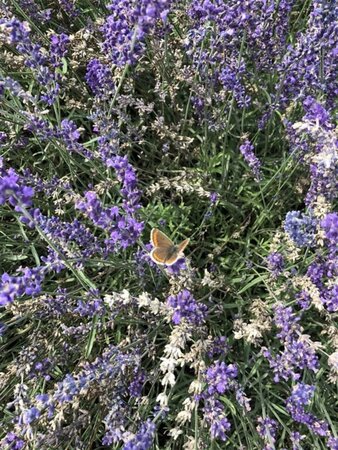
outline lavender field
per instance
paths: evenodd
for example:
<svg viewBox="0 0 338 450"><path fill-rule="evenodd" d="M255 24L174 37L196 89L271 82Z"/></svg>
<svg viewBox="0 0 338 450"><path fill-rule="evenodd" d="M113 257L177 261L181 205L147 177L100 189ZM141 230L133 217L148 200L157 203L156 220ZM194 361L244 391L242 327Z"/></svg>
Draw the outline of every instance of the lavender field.
<svg viewBox="0 0 338 450"><path fill-rule="evenodd" d="M338 4L337 0L0 0L0 448L6 450L222 450L287 450L338 449Z"/></svg>

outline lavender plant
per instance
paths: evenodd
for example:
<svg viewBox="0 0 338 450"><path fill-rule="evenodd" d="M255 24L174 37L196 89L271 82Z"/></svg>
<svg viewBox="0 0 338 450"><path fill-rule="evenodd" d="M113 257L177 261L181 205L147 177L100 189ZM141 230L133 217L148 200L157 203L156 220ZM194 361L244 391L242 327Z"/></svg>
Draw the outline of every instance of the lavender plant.
<svg viewBox="0 0 338 450"><path fill-rule="evenodd" d="M3 0L0 7L0 314L1 375L0 380L0 447L6 449L113 449L138 450L161 449L337 449L338 312L338 219L337 206L338 172L336 115L337 107L337 5L335 1L237 1L231 0L147 1ZM150 232L155 226L176 240L191 238L184 255L172 265L157 265L151 258Z"/></svg>

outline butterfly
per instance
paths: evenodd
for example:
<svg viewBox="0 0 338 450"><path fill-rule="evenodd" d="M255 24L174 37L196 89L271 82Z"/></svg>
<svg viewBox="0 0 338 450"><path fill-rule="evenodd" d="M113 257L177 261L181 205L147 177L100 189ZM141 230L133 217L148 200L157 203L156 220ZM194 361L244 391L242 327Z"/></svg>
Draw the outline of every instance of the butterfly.
<svg viewBox="0 0 338 450"><path fill-rule="evenodd" d="M176 245L162 232L158 229L154 228L151 231L151 242L154 247L150 254L151 259L158 264L163 265L172 265L179 259L183 256L183 252L191 239L186 239L180 243L181 244Z"/></svg>

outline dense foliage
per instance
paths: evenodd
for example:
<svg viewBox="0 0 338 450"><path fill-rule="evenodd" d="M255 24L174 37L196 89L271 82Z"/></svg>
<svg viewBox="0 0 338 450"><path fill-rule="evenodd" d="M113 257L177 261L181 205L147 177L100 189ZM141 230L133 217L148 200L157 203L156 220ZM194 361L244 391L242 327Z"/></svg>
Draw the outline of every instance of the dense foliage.
<svg viewBox="0 0 338 450"><path fill-rule="evenodd" d="M0 14L0 307L0 444L2 449L66 450L122 448L126 450L169 449L338 449L338 313L338 144L336 122L338 86L338 3L334 0L153 0L2 0ZM191 238L184 254L172 265L158 265L151 257L150 231L157 227L176 241Z"/></svg>

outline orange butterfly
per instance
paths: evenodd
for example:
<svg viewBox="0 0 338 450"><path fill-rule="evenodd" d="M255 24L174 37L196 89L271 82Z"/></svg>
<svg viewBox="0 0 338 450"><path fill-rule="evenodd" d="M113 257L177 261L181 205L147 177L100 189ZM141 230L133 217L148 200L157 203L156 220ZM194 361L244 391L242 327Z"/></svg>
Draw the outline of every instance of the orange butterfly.
<svg viewBox="0 0 338 450"><path fill-rule="evenodd" d="M158 229L155 228L151 230L151 242L154 247L150 254L151 259L158 264L165 265L173 265L176 261L184 256L183 252L191 239L186 239L176 246L165 234Z"/></svg>

